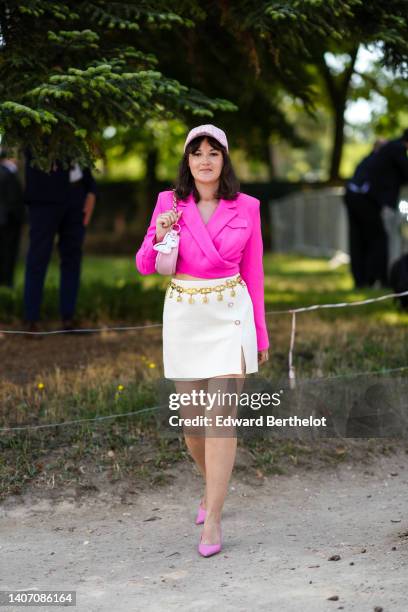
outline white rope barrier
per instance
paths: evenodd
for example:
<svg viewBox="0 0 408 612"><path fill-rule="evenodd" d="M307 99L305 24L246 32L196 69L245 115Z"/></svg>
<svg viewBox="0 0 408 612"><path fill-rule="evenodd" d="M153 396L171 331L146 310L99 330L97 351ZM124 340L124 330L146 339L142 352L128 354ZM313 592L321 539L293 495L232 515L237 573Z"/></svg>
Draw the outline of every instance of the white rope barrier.
<svg viewBox="0 0 408 612"><path fill-rule="evenodd" d="M292 318L290 344L288 357L289 375L289 385L291 389L295 389L296 381L295 369L293 363L293 358L296 328L296 314L298 313L330 308L339 308L359 306L378 302L397 297L408 296L408 291L405 292L388 294L374 298L352 302L346 302L322 304L317 304L300 308L277 311L267 311L265 315L291 314ZM136 326L123 326L95 328L31 332L20 330L0 330L0 334L31 335L52 335L64 333L92 333L108 331L131 331L151 328L162 327L161 323ZM50 424L27 426L0 428L0 432L29 430L58 427L68 425L81 424L79 423L100 421L118 417L138 415L147 412L158 410L160 406L126 413L121 413L85 419L81 419ZM408 365L400 368L397 368L345 375L315 379L317 381L354 376L365 374L384 373L400 371L408 369Z"/></svg>
<svg viewBox="0 0 408 612"><path fill-rule="evenodd" d="M360 306L373 303L382 301L393 298L399 297L408 296L408 291L405 292L388 294L374 298L363 300L351 302L343 302L323 304L317 304L309 306L277 311L270 311L266 312L267 315L272 314L280 314L295 313L306 312L320 309L337 308Z"/></svg>
<svg viewBox="0 0 408 612"><path fill-rule="evenodd" d="M153 412L161 409L165 405L159 405L135 411L93 417L60 422L56 423L49 423L38 425L27 425L21 426L0 428L0 432L8 432L46 429L84 423L95 422L129 416L138 416L144 413ZM408 366L402 366L402 367L360 372L316 378L312 379L310 378L300 381L309 383L314 382L320 382L331 381L346 378L382 374L395 373L408 370ZM289 387L292 388L291 382L289 382Z"/></svg>
<svg viewBox="0 0 408 612"><path fill-rule="evenodd" d="M288 366L289 370L288 374L291 388L295 388L296 382L296 378L295 369L293 365L293 357L296 328L296 314L299 313L315 311L320 309L339 308L360 306L382 301L389 299L408 295L408 291L399 293L387 294L376 298L372 298L351 302L343 302L335 303L319 304L280 311L270 311L265 314L292 314L291 333L290 345L288 357Z"/></svg>
<svg viewBox="0 0 408 612"><path fill-rule="evenodd" d="M85 333L92 333L112 331L129 331L159 327L163 324L158 323L156 324L148 324L137 326L121 326L113 327L105 326L101 328L84 328L68 330L40 331L32 332L34 331L16 330L0 330L0 334L8 334L41 336L46 335L67 334L76 333L80 334Z"/></svg>
<svg viewBox="0 0 408 612"><path fill-rule="evenodd" d="M161 408L161 406L155 406L153 407L125 413L119 413L108 415L99 416L97 417L80 419L55 423L50 423L39 425L28 425L24 426L10 427L0 428L0 432L31 430L59 427L69 425L74 425L89 422L101 421L119 417L141 415L139 414L155 411Z"/></svg>
<svg viewBox="0 0 408 612"><path fill-rule="evenodd" d="M295 380L295 370L293 364L293 354L295 338L296 328L296 313L292 311L292 322L291 333L289 353L288 357L289 373L289 380L291 388L294 388Z"/></svg>
<svg viewBox="0 0 408 612"><path fill-rule="evenodd" d="M105 421L106 420L129 416L138 416L144 413L153 412L161 409L164 405L162 405L124 413L118 413L94 417L54 423L49 423L38 425L30 425L0 428L0 432L10 432L43 429L73 425L89 422ZM308 383L330 381L345 378L382 374L394 373L408 370L408 366L402 366L402 367L360 372L325 377L321 377L312 379L310 378L303 381ZM293 388L291 381L289 381L289 387Z"/></svg>
<svg viewBox="0 0 408 612"><path fill-rule="evenodd" d="M131 331L159 327L163 327L160 322L155 324L147 324L135 326L106 326L99 328L88 328L68 330L38 331L35 332L23 330L14 330L0 329L0 334L21 335L32 335L36 336L78 333L94 333L112 331ZM265 315L291 314L305 312L322 309L360 306L398 297L408 296L408 291L403 292L388 294L374 298L351 302L344 302L321 304L316 304L304 307L294 308L283 310L278 310L266 311Z"/></svg>

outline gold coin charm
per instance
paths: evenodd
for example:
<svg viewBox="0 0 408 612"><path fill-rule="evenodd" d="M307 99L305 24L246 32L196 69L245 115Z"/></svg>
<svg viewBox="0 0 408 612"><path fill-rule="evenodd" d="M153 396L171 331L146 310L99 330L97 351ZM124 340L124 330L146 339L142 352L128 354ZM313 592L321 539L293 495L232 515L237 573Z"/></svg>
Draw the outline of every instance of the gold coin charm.
<svg viewBox="0 0 408 612"><path fill-rule="evenodd" d="M182 303L183 299L182 294L185 293L189 296L187 303L194 304L195 300L193 296L198 294L202 295L202 303L209 303L209 299L208 294L213 293L217 294L217 301L223 301L224 296L223 292L229 289L231 298L236 296L236 292L234 288L237 284L241 284L242 286L246 286L241 277L239 275L235 280L226 282L225 284L217 285L213 287L189 288L180 287L175 283L172 282L169 288L168 294L170 298L172 298L175 290L177 293L177 301ZM227 306L233 306L232 301Z"/></svg>

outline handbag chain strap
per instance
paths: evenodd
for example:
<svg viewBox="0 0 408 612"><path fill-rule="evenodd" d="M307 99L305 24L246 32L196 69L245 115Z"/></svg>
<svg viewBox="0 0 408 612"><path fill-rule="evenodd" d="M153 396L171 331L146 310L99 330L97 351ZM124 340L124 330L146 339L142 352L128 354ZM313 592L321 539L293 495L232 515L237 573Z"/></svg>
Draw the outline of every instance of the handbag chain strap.
<svg viewBox="0 0 408 612"><path fill-rule="evenodd" d="M176 191L174 188L173 193L173 209L176 214L177 212L177 202Z"/></svg>

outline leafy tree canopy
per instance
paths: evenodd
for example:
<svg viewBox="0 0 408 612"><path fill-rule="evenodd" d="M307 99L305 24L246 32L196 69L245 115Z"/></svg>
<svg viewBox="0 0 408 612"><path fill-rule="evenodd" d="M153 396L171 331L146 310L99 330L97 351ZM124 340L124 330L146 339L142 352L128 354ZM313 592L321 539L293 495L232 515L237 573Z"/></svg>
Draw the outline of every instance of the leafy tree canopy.
<svg viewBox="0 0 408 612"><path fill-rule="evenodd" d="M182 3L172 11L167 3L160 0L145 1L134 3L97 0L54 2L50 0L11 0L0 2L0 133L6 146L30 147L38 164L46 169L55 158L66 162L72 158L83 164L91 163L102 154L100 134L105 126L117 124L123 126L142 125L149 118L168 118L176 116L196 116L211 118L215 109L234 110L235 106L227 100L207 97L200 92L162 74L156 67L157 61L153 53L141 52L138 42L152 31L164 32L174 27L191 28L193 24ZM191 12L193 16L198 14L196 9Z"/></svg>

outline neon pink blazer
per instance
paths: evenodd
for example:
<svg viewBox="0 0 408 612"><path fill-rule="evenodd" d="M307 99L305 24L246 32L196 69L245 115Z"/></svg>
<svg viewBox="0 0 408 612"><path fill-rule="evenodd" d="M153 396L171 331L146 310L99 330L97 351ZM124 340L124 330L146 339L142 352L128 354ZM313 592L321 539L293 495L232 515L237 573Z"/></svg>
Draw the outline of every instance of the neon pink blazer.
<svg viewBox="0 0 408 612"><path fill-rule="evenodd" d="M269 347L268 335L265 320L264 292L263 249L260 215L260 200L243 193L239 193L234 201L221 199L217 208L206 225L198 210L192 194L185 200L178 200L178 209L183 211L179 221L180 227L180 242L176 273L183 273L202 278L222 278L240 273L246 284L253 304L258 346L258 351ZM172 208L172 190L160 192L149 226L142 244L136 255L136 268L143 275L155 273L155 261L157 253L153 248L156 231L156 218L159 214Z"/></svg>

